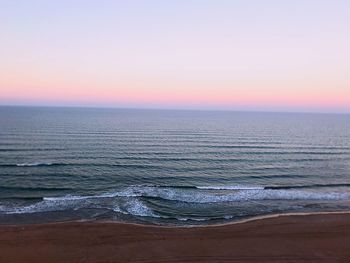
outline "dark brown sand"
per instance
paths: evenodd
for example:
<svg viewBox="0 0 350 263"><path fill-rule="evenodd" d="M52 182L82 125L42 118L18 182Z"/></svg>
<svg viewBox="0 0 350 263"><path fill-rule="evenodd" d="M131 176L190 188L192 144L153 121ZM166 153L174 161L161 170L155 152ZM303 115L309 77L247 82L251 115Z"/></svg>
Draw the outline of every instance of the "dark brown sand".
<svg viewBox="0 0 350 263"><path fill-rule="evenodd" d="M174 228L150 226L116 223L77 222L20 226L0 226L0 262L8 263L15 262L46 262L50 263L59 262L221 262L350 262L350 214L313 214L311 215L293 215L255 220L237 224L230 224L218 226L189 228Z"/></svg>

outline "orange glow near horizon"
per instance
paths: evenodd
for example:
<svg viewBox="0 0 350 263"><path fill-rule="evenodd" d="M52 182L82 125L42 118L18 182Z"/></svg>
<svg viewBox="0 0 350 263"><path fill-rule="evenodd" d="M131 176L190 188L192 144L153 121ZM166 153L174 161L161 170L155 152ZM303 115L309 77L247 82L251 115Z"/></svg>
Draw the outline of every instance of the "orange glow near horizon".
<svg viewBox="0 0 350 263"><path fill-rule="evenodd" d="M126 84L119 87L113 88L97 88L91 87L87 88L74 86L75 87L55 87L54 89L42 87L28 87L24 88L12 86L6 89L1 89L1 98L5 101L30 101L40 103L44 103L59 102L75 104L83 103L85 105L97 103L117 106L122 103L124 105L129 102L141 106L149 104L154 105L186 106L193 105L206 107L211 105L216 106L220 105L226 108L231 108L245 106L261 106L327 108L347 108L350 104L350 90L333 92L329 89L321 89L309 90L305 89L303 93L294 92L290 90L281 89L278 93L278 89L268 88L255 89L247 87L243 88L217 87L191 88L183 85L179 88L173 87L170 91L167 89L162 90L162 86L144 87L136 86L126 87Z"/></svg>

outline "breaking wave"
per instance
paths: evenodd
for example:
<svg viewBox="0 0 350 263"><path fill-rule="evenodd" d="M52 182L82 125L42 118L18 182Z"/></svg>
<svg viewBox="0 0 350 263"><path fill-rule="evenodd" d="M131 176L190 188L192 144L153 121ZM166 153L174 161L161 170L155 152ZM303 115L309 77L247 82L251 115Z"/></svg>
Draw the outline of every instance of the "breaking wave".
<svg viewBox="0 0 350 263"><path fill-rule="evenodd" d="M266 188L262 186L248 186L238 185L235 185L231 186L196 186L197 189L217 190L262 190Z"/></svg>
<svg viewBox="0 0 350 263"><path fill-rule="evenodd" d="M59 163L43 162L35 162L33 163L24 163L16 164L16 166L21 167L27 167L42 166L46 166L59 165Z"/></svg>
<svg viewBox="0 0 350 263"><path fill-rule="evenodd" d="M52 166L68 165L70 165L66 163L62 163L46 162L34 162L32 163L26 163L8 164L0 164L0 167L35 167Z"/></svg>
<svg viewBox="0 0 350 263"><path fill-rule="evenodd" d="M173 201L177 201L191 203L206 203L229 202L239 201L260 200L335 200L350 199L350 192L330 191L318 191L294 189L289 188L281 189L274 189L270 187L247 186L245 187L240 186L218 187L170 187L148 186L131 186L118 191L110 192L98 195L88 196L78 196L70 195L59 197L47 197L43 200L78 200L102 198L127 197L135 197L156 198Z"/></svg>
<svg viewBox="0 0 350 263"><path fill-rule="evenodd" d="M58 211L86 209L106 209L114 212L132 216L158 218L174 219L180 221L202 221L211 220L211 217L188 217L187 215L165 214L158 210L156 206L152 205L152 200L162 200L181 203L190 205L203 204L216 204L228 202L250 202L268 200L326 200L350 200L350 192L346 190L318 189L299 189L298 186L294 189L290 187L281 189L279 188L274 189L270 187L233 185L229 186L194 186L190 187L174 186L165 186L137 185L123 188L115 191L93 195L70 195L51 197L44 197L38 202L25 206L11 206L0 204L0 214L15 214L34 213ZM228 214L221 217L221 219L233 219L233 215ZM340 186L348 187L347 183Z"/></svg>

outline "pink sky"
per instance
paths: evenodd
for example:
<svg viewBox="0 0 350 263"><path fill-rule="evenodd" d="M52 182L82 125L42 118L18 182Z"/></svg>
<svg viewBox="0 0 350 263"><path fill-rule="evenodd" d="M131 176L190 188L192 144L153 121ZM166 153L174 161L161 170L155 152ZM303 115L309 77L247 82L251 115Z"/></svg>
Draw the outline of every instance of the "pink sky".
<svg viewBox="0 0 350 263"><path fill-rule="evenodd" d="M0 25L1 42L0 51L0 104L97 106L218 109L312 111L350 112L350 18L344 10L349 10L350 5L345 1L324 2L311 1L306 2L285 1L281 3L273 1L264 3L258 2L196 1L167 3L156 1L141 4L121 3L110 1L85 5L83 1L52 3L35 0L33 5L19 0L19 4L5 4L0 13L4 19Z"/></svg>

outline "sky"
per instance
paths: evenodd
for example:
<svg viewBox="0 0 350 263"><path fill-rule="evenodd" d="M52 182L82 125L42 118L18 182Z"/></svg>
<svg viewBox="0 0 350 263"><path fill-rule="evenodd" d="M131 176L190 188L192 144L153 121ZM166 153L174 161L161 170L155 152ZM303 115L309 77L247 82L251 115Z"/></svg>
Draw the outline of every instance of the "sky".
<svg viewBox="0 0 350 263"><path fill-rule="evenodd" d="M210 0L136 1L42 0L0 0L0 105L37 105L70 106L197 109L287 111L350 112L350 1L294 0L255 0Z"/></svg>

